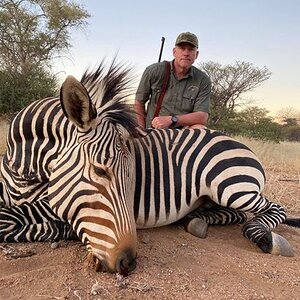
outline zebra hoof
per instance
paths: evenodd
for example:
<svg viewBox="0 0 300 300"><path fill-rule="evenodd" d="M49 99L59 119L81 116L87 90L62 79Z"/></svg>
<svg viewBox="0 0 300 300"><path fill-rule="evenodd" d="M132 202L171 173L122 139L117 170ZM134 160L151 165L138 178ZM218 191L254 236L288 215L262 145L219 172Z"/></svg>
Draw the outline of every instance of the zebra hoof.
<svg viewBox="0 0 300 300"><path fill-rule="evenodd" d="M208 224L203 220L199 218L193 218L188 224L186 229L187 231L188 232L193 235L200 238L204 238L207 236Z"/></svg>
<svg viewBox="0 0 300 300"><path fill-rule="evenodd" d="M294 252L291 245L290 244L287 240L278 234L272 232L272 248L270 252L271 254L284 256L289 257L290 257L294 256Z"/></svg>

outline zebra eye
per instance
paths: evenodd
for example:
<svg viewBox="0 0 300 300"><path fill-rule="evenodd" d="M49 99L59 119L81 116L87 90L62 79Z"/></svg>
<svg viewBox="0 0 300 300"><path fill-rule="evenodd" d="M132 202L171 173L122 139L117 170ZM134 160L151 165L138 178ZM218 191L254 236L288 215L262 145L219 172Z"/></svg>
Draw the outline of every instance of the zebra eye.
<svg viewBox="0 0 300 300"><path fill-rule="evenodd" d="M98 166L94 166L94 171L97 176L107 178L105 179L110 179L110 176L109 175L105 169Z"/></svg>

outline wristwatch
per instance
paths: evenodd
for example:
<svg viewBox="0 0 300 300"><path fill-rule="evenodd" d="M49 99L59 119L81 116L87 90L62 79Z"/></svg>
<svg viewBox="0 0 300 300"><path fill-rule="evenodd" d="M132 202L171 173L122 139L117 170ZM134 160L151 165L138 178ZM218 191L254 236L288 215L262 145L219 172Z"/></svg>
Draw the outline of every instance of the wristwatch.
<svg viewBox="0 0 300 300"><path fill-rule="evenodd" d="M176 115L173 115L171 118L172 124L171 125L172 127L176 125L178 121L178 119Z"/></svg>

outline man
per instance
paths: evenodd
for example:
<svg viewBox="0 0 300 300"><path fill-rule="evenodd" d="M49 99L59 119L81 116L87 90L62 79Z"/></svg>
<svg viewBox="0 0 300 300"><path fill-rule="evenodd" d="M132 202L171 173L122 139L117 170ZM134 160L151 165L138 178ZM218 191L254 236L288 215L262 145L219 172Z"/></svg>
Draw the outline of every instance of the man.
<svg viewBox="0 0 300 300"><path fill-rule="evenodd" d="M161 105L158 117L153 118L163 81L165 72L165 63L163 62L153 64L147 67L143 74L136 93L135 108L138 123L141 127L166 128L174 128L187 126L191 128L203 128L206 126L209 116L211 86L211 82L208 76L192 65L199 55L198 46L198 38L193 33L187 32L183 32L177 37L173 51L174 60L170 63L171 65L170 77L167 89ZM147 115L145 109L145 105L148 101Z"/></svg>

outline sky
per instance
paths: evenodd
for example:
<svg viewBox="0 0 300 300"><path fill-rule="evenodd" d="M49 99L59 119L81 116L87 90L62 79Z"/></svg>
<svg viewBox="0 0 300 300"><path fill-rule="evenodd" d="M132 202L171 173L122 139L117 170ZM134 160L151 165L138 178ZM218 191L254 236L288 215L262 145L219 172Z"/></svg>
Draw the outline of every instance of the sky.
<svg viewBox="0 0 300 300"><path fill-rule="evenodd" d="M171 60L175 40L179 33L189 31L194 33L198 36L200 54L194 66L201 62L213 61L224 65L233 64L237 61L248 62L259 68L266 66L272 73L271 78L245 96L255 105L268 109L272 114L276 114L280 109L292 108L300 112L300 0L229 0L161 1L124 0L116 1L83 0L78 2L91 14L85 30L71 32L71 41L72 47L68 57L56 62L54 70L62 80L68 75L73 75L79 79L87 67L96 67L105 56L108 62L117 54L120 61L128 63L134 67L137 83L146 66L158 61L161 44L161 37L165 38L162 60Z"/></svg>

